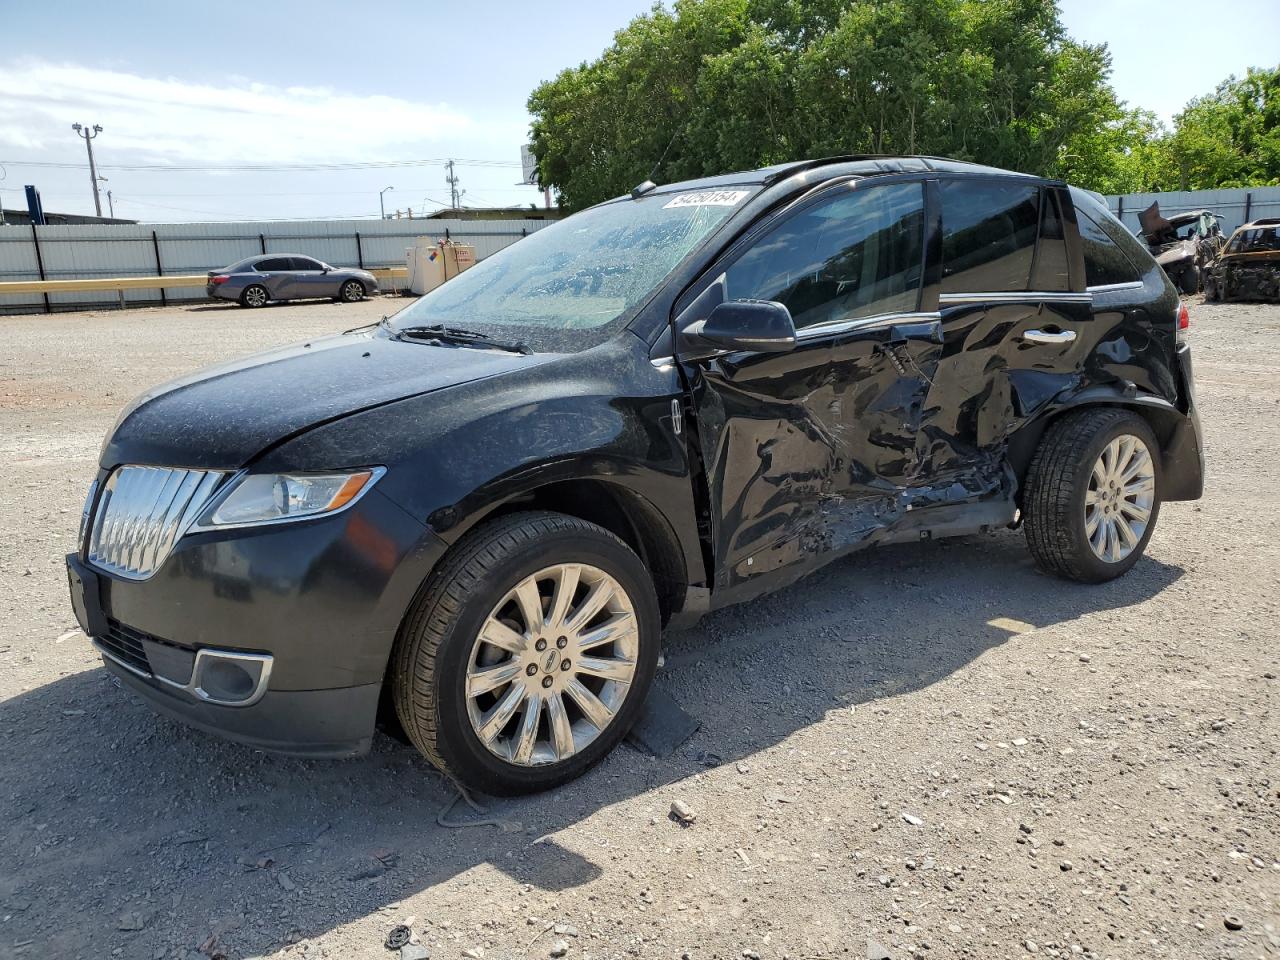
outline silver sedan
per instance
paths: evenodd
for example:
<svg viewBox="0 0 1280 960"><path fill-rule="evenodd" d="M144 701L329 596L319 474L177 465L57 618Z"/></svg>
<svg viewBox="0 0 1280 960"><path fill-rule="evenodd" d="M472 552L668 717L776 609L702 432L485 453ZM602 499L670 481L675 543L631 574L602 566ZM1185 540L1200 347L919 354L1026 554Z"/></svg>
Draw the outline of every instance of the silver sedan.
<svg viewBox="0 0 1280 960"><path fill-rule="evenodd" d="M209 272L206 290L210 298L235 301L246 307L260 307L271 301L317 298L331 298L353 303L379 292L377 279L368 271L352 268L336 268L307 256L288 254L268 254L244 259L222 270Z"/></svg>

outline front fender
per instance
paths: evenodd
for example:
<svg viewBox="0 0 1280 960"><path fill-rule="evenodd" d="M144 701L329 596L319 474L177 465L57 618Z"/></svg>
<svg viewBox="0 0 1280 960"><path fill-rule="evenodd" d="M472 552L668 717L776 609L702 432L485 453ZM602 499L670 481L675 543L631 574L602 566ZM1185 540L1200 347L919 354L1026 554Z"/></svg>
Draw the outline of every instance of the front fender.
<svg viewBox="0 0 1280 960"><path fill-rule="evenodd" d="M535 368L459 385L432 394L409 398L317 427L265 455L253 468L265 470L307 470L376 463L389 467L378 489L450 544L495 509L544 486L569 480L602 481L640 497L664 518L677 539L691 575L703 567L683 424L677 434L672 405L681 395L674 369L659 370L649 362L641 341L628 333L590 350L557 358Z"/></svg>

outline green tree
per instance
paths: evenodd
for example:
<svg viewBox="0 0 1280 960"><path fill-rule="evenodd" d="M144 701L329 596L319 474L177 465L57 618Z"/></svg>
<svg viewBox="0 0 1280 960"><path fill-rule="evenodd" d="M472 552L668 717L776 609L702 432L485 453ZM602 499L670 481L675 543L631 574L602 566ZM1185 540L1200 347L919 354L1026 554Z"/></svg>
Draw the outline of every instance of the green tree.
<svg viewBox="0 0 1280 960"><path fill-rule="evenodd" d="M1250 69L1243 79L1231 77L1219 85L1213 93L1193 100L1175 118L1173 132L1163 141L1160 162L1160 178L1164 189L1207 189L1221 187L1269 185L1280 184L1280 67L1269 69Z"/></svg>
<svg viewBox="0 0 1280 960"><path fill-rule="evenodd" d="M658 168L658 179L670 180L817 156L850 153L919 153L945 155L1050 175L1084 171L1097 183L1118 181L1125 164L1116 144L1146 119L1124 111L1106 81L1111 66L1105 47L1078 44L1065 35L1054 0L678 0L670 10L660 4L619 31L601 58L564 71L531 94L532 140L542 182L554 186L563 204L575 209L624 192Z"/></svg>

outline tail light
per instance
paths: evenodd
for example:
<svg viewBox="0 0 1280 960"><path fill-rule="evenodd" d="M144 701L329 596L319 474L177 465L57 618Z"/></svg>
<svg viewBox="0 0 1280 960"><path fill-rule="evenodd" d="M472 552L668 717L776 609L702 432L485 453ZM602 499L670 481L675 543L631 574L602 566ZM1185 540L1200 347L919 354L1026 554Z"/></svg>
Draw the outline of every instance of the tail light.
<svg viewBox="0 0 1280 960"><path fill-rule="evenodd" d="M1180 304L1177 315L1177 341L1181 343L1186 341L1186 331L1190 326L1190 318L1188 309L1185 304Z"/></svg>
<svg viewBox="0 0 1280 960"><path fill-rule="evenodd" d="M209 282L215 285L219 285L226 282L231 278L227 275L214 275L209 278Z"/></svg>

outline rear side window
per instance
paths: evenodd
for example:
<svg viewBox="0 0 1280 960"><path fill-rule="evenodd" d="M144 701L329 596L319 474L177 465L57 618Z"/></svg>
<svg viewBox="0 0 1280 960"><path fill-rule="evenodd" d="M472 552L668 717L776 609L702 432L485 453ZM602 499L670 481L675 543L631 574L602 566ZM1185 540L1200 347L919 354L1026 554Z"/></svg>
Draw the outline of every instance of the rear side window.
<svg viewBox="0 0 1280 960"><path fill-rule="evenodd" d="M1141 273L1129 258L1094 219L1077 208L1077 218L1084 254L1087 286L1093 287L1140 281Z"/></svg>
<svg viewBox="0 0 1280 960"><path fill-rule="evenodd" d="M1000 292L1029 290L1040 219L1040 191L1038 186L1003 182L944 180L940 185L943 228L943 267L942 292Z"/></svg>
<svg viewBox="0 0 1280 960"><path fill-rule="evenodd" d="M759 239L725 272L729 298L774 300L789 307L797 327L916 310L922 277L924 216L923 187L920 183L904 183L852 191L816 205L786 220Z"/></svg>
<svg viewBox="0 0 1280 960"><path fill-rule="evenodd" d="M270 259L261 260L256 263L255 269L260 272L269 272L288 271L293 269L291 262L289 258L268 258Z"/></svg>

